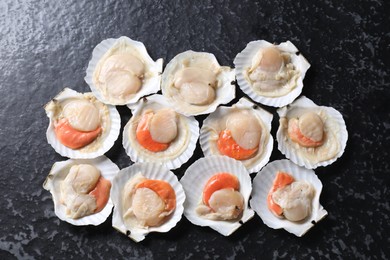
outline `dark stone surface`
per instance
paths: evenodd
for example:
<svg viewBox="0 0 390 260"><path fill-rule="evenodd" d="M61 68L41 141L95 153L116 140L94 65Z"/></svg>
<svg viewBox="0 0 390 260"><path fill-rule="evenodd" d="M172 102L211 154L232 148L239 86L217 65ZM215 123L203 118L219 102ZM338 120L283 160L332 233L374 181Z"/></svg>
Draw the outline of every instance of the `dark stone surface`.
<svg viewBox="0 0 390 260"><path fill-rule="evenodd" d="M0 146L1 163L0 184L1 197L0 220L0 259L91 258L96 259L135 258L145 259L182 258L235 259L274 258L351 259L390 259L389 240L390 187L389 170L390 122L389 118L390 82L389 71L390 63L389 2L384 0L350 1L204 1L200 3L151 1L61 1L3 0L0 4ZM312 65L305 80L303 93L320 105L332 106L343 114L350 136L344 156L330 166L315 170L324 185L321 202L330 215L301 239L282 230L269 229L257 215L230 237L224 237L210 229L194 226L184 218L170 233L149 235L145 241L137 244L111 228L111 217L100 227L76 227L61 221L55 216L51 196L41 185L54 162L65 160L47 144L45 133L48 123L43 106L66 86L81 92L90 91L84 80L85 71L94 46L104 39L124 35L143 42L154 59L162 57L166 62L180 52L190 49L214 53L221 64L232 66L234 57L252 40L263 39L273 42L291 40ZM122 147L120 138L107 154L121 169L131 164ZM119 109L124 123L130 118L130 111L123 107ZM271 160L284 158L275 145ZM275 137L277 124L275 109L266 108L275 115L272 132ZM195 158L175 172L180 177ZM196 157L200 157L201 151L197 146Z"/></svg>

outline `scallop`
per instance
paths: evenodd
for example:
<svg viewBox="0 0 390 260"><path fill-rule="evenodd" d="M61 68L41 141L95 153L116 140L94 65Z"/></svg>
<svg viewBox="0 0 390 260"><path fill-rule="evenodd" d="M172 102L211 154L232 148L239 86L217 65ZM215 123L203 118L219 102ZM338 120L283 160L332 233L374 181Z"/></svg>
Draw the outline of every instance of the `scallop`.
<svg viewBox="0 0 390 260"><path fill-rule="evenodd" d="M283 229L299 237L302 236L318 222L324 218L328 213L320 204L319 200L322 189L322 184L313 170L298 166L288 160L278 160L267 164L256 176L253 181L253 189L250 202L250 205L260 217L267 226L274 229ZM283 181L276 182L278 174L286 174L292 178L291 182L286 182L282 186ZM272 196L272 201L282 208L282 215L275 214L275 207L269 207L270 200L269 196ZM281 185L274 190L275 184Z"/></svg>
<svg viewBox="0 0 390 260"><path fill-rule="evenodd" d="M262 168L269 160L273 147L273 138L270 133L271 129L271 124L273 116L268 112L257 106L245 98L241 98L238 102L231 107L220 107L206 118L200 131L200 144L205 156L216 155L225 155L235 159L241 161L250 173L256 172Z"/></svg>
<svg viewBox="0 0 390 260"><path fill-rule="evenodd" d="M159 58L156 62L150 57L143 43L124 36L117 39L112 38L104 40L95 47L93 51L92 56L87 68L85 80L88 84L95 95L101 102L112 105L122 105L135 103L143 96L155 93L160 89L160 84L163 60Z"/></svg>
<svg viewBox="0 0 390 260"><path fill-rule="evenodd" d="M105 221L111 213L113 206L110 196L111 183L115 176L120 170L111 160L104 156L93 159L69 159L69 160L55 163L45 181L43 187L51 193L54 204L55 214L62 220L74 225L80 226L85 225L99 225Z"/></svg>
<svg viewBox="0 0 390 260"><path fill-rule="evenodd" d="M120 117L118 112L114 106L106 105L97 100L92 93L80 93L68 88L66 88L44 107L50 122L46 134L48 142L55 150L58 153L63 156L75 159L89 159L99 157L109 150L114 144L119 135L120 127Z"/></svg>
<svg viewBox="0 0 390 260"><path fill-rule="evenodd" d="M226 236L230 235L246 222L253 217L254 213L248 206L248 201L252 190L250 177L248 172L242 163L226 156L211 156L199 159L189 167L180 181L185 191L187 198L184 205L184 214L191 223L201 226L207 226Z"/></svg>
<svg viewBox="0 0 390 260"><path fill-rule="evenodd" d="M218 105L230 102L235 96L235 81L234 72L231 68L224 66L220 66L213 54L201 52L187 51L176 55L167 65L162 76L162 92L175 109L178 112L187 116L205 114L213 112Z"/></svg>
<svg viewBox="0 0 390 260"><path fill-rule="evenodd" d="M303 166L309 169L314 169L320 166L326 166L332 163L342 156L345 149L348 137L348 133L346 127L345 122L340 112L331 107L319 106L307 98L303 96L290 105L277 110L280 117L279 122L279 127L277 133L278 149L289 159L298 165Z"/></svg>
<svg viewBox="0 0 390 260"><path fill-rule="evenodd" d="M279 107L287 105L300 95L303 87L303 80L310 65L304 57L298 53L298 49L289 41L276 45L270 43L264 40L260 40L250 42L243 51L236 56L234 60L235 70L238 85L242 90L246 94L253 100L262 104L275 107Z"/></svg>
<svg viewBox="0 0 390 260"><path fill-rule="evenodd" d="M114 204L114 208L112 224L115 229L128 236L136 242L143 241L148 233L152 232L167 232L174 227L181 218L184 210L183 204L185 200L185 194L182 186L175 175L168 169L165 166L154 163L135 163L129 167L122 169L114 179L111 195Z"/></svg>
<svg viewBox="0 0 390 260"><path fill-rule="evenodd" d="M124 128L123 133L123 145L131 160L135 162L155 162L163 164L170 169L174 169L178 168L192 157L199 135L199 128L197 120L193 117L186 117L180 114L175 111L172 104L162 95L152 95L141 100L139 104L131 107L133 115Z"/></svg>

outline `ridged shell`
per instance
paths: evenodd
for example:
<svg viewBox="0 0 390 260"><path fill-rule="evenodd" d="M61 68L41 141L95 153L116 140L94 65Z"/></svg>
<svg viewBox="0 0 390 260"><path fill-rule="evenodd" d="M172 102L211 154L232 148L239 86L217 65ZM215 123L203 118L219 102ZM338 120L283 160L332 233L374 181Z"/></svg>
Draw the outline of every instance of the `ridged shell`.
<svg viewBox="0 0 390 260"><path fill-rule="evenodd" d="M177 139L172 142L170 147L166 151L154 153L142 147L137 141L135 135L136 119L140 117L145 109L153 109L170 108L174 109L173 105L166 100L164 96L156 94L142 99L138 105L128 107L133 110L132 111L133 116L125 126L123 132L123 145L127 154L133 162L154 162L163 164L170 169L176 169L189 160L192 156L196 147L196 144L199 137L199 125L196 119L192 116L188 117L178 114L180 123L178 125L179 134ZM181 138L180 131L186 131L187 135Z"/></svg>
<svg viewBox="0 0 390 260"><path fill-rule="evenodd" d="M313 170L310 170L296 165L288 160L278 160L270 163L261 170L256 176L253 181L253 186L252 197L250 201L250 205L256 212L267 226L274 229L279 229L283 228L287 231L294 234L299 237L302 236L319 221L327 215L327 211L320 205L319 200L322 189L322 184ZM313 199L311 214L305 220L298 222L293 222L286 219L278 218L268 209L267 202L267 196L273 184L275 178L278 171L283 171L293 176L297 180L304 180L312 184L315 190L315 195Z"/></svg>
<svg viewBox="0 0 390 260"><path fill-rule="evenodd" d="M201 226L208 226L223 235L228 236L238 229L242 224L246 222L254 216L254 211L248 207L249 196L250 196L252 189L251 179L249 174L243 164L233 159L226 156L210 156L196 160L190 167L189 167L180 181L185 191L187 198L184 205L185 209L184 214L191 223ZM234 175L238 178L240 185L240 192L244 198L245 207L241 219L233 221L218 221L205 219L197 215L195 210L201 200L203 189L210 177L221 172L226 172Z"/></svg>
<svg viewBox="0 0 390 260"><path fill-rule="evenodd" d="M200 131L200 145L205 156L217 155L221 155L218 150L216 143L216 139L219 134L210 124L219 120L225 116L235 108L248 109L257 117L261 120L262 124L265 127L264 132L268 135L267 139L265 143L265 147L259 147L259 150L264 150L264 152L260 158L256 158L256 157L241 161L250 173L258 172L263 166L267 164L271 155L273 148L273 138L271 134L271 124L273 115L261 108L256 106L246 98L242 98L232 107L226 107L222 106L218 108L204 120L203 125Z"/></svg>
<svg viewBox="0 0 390 260"><path fill-rule="evenodd" d="M280 118L279 123L279 127L277 133L278 149L289 159L298 165L303 166L309 169L314 169L320 166L326 166L336 161L344 152L348 138L348 134L345 122L340 112L331 107L321 106L316 105L314 102L304 96L302 96L293 103L291 105L278 109L277 112ZM329 138L329 131L332 130L339 147L337 154L331 159L320 161L310 161L309 159L299 155L297 148L302 149L297 145L291 143L284 133L281 123L282 118L288 117L291 115L298 115L303 112L308 110L313 111L321 111L326 119L324 123L325 129L325 134L326 138Z"/></svg>
<svg viewBox="0 0 390 260"><path fill-rule="evenodd" d="M131 232L127 235L136 242L144 240L146 235L152 232L167 232L176 226L177 222L179 222L182 216L184 208L183 205L186 197L182 186L175 175L168 169L165 166L154 163L135 163L129 167L122 169L115 178L113 182L113 186L111 190L111 197L114 204L114 209L112 221L113 228L126 235L129 230ZM163 180L169 183L176 193L176 209L168 219L161 225L157 227L150 227L145 229L132 227L126 227L123 220L122 205L122 192L127 181L134 177L137 173L141 173L145 178L152 179Z"/></svg>
<svg viewBox="0 0 390 260"><path fill-rule="evenodd" d="M303 85L303 81L306 72L310 66L307 60L299 53L297 56L298 50L294 44L289 41L281 43L278 45L274 45L275 47L284 52L290 53L292 62L296 68L301 72L298 78L296 87L286 95L278 97L268 97L260 95L254 90L250 83L245 79L244 72L247 68L251 66L253 58L261 48L273 46L272 44L264 40L255 41L249 42L244 50L235 56L234 62L237 82L242 91L249 96L252 100L265 105L276 107L281 107L291 103L294 99L298 97L302 91Z"/></svg>
<svg viewBox="0 0 390 260"><path fill-rule="evenodd" d="M121 124L121 119L119 114L115 106L106 105L109 111L110 127L107 134L98 149L88 152L84 152L80 151L82 148L78 150L69 148L63 145L57 138L54 129L54 113L49 109L47 104L45 110L47 115L50 120L46 133L47 140L49 144L53 147L56 152L62 156L74 159L87 159L96 158L106 153L113 146L119 135ZM66 88L56 96L53 100L55 102L60 102L70 98L83 98L83 94L77 92L68 88Z"/></svg>
<svg viewBox="0 0 390 260"><path fill-rule="evenodd" d="M162 82L161 86L162 90L162 94L165 96L175 109L178 112L184 115L188 116L206 114L213 112L221 104L225 104L229 102L235 98L235 79L234 70L228 67L221 67L213 54L209 53L190 51L186 51L175 56L167 65L162 75ZM184 102L179 98L174 98L169 96L169 92L171 79L175 72L176 65L184 60L191 58L195 58L197 57L205 57L210 60L211 63L214 64L222 69L217 78L218 80L222 82L221 86L216 90L216 98L211 104L202 106L191 105Z"/></svg>
<svg viewBox="0 0 390 260"><path fill-rule="evenodd" d="M73 165L84 164L89 164L94 166L100 170L102 177L112 182L119 170L118 166L105 156L102 156L94 159L70 159L66 161L56 162L53 166L43 185L44 189L50 191L54 204L55 213L58 217L60 219L76 226L91 225L99 225L105 221L111 213L113 206L113 204L110 198L103 210L97 213L77 219L73 219L66 216L66 207L62 204L60 202L61 197L60 186L61 181L65 179L70 169Z"/></svg>
<svg viewBox="0 0 390 260"><path fill-rule="evenodd" d="M135 41L125 36L116 39L115 38L111 38L104 40L97 45L94 49L86 71L86 75L84 79L91 89L94 94L101 102L112 105L123 105L127 104L136 103L141 97L158 92L160 89L160 85L163 62L161 58L155 61L150 57L143 43L138 41ZM103 95L95 85L93 81L93 75L96 67L103 56L112 48L116 46L120 42L124 42L128 45L133 46L139 53L142 57L147 69L146 71L153 76L145 80L140 90L124 102L116 100L117 101L111 100L111 101Z"/></svg>

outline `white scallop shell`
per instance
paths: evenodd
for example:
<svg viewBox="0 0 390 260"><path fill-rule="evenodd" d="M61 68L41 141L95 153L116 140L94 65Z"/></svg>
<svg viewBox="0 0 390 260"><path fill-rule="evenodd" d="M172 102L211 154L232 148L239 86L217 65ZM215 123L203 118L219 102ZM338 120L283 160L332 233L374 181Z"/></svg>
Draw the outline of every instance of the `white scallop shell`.
<svg viewBox="0 0 390 260"><path fill-rule="evenodd" d="M207 114L213 112L221 104L225 104L229 102L235 98L235 78L234 71L230 68L225 66L221 67L218 62L214 55L210 53L190 51L186 51L175 56L167 65L162 75L162 82L161 86L162 90L162 94L165 96L175 109L178 112L187 116L196 115ZM190 58L195 58L198 57L205 57L210 60L211 63L222 69L218 76L217 75L217 80L222 82L221 86L216 89L216 97L214 101L209 105L199 106L193 105L183 102L181 98L174 98L173 96L169 96L169 92L171 79L175 72L177 64L181 63L184 60Z"/></svg>
<svg viewBox="0 0 390 260"><path fill-rule="evenodd" d="M335 133L335 137L338 142L339 149L333 158L321 161L312 161L308 158L304 157L304 155L300 155L299 149L300 149L299 145L291 143L288 138L284 134L280 123L277 133L278 149L289 159L298 165L303 166L309 169L314 169L320 166L326 166L331 164L341 157L344 152L348 138L348 134L345 122L340 112L331 107L321 106L316 105L313 101L303 96L302 96L290 105L277 110L280 119L291 116L298 115L304 111L310 110L311 111L322 111L326 114L326 119L324 123L326 129L331 129Z"/></svg>
<svg viewBox="0 0 390 260"><path fill-rule="evenodd" d="M162 164L171 169L176 169L189 160L192 156L196 147L196 144L199 137L199 125L197 120L193 116L187 117L178 113L179 118L179 122L178 126L179 134L177 139L173 141L168 149L164 151L155 153L143 148L138 142L135 137L136 119L140 117L145 109L149 109L156 110L164 108L174 108L172 104L168 102L164 96L155 94L151 96L144 98L135 106L129 106L132 111L133 116L125 126L123 132L123 145L128 156L135 162L154 162ZM184 131L185 129L187 136L181 136L179 131Z"/></svg>
<svg viewBox="0 0 390 260"><path fill-rule="evenodd" d="M180 181L185 191L187 198L184 205L185 209L184 214L191 223L201 226L208 226L225 236L229 236L243 224L249 220L254 216L254 211L248 207L248 203L252 188L250 175L242 163L226 156L216 156L218 155L201 158L197 160L189 167ZM244 199L245 207L241 219L233 221L225 221L211 220L200 217L195 211L201 200L203 189L208 180L214 175L221 172L226 172L236 176L238 178L240 185L240 192Z"/></svg>
<svg viewBox="0 0 390 260"><path fill-rule="evenodd" d="M268 135L267 139L265 143L265 147L261 147L260 148L261 144L259 144L259 150L264 150L264 152L259 158L256 156L252 158L245 160L241 161L250 173L258 172L263 166L267 164L271 155L273 148L273 138L271 134L271 124L273 115L265 110L257 106L246 98L241 98L236 104L231 107L226 107L222 106L218 108L204 120L203 125L200 131L200 145L205 156L217 155L221 155L218 150L216 143L216 139L219 134L210 124L224 117L231 111L235 108L250 109L254 114L254 115L260 119L264 128L264 132Z"/></svg>
<svg viewBox="0 0 390 260"><path fill-rule="evenodd" d="M129 167L122 169L115 178L113 182L113 186L111 190L111 197L114 204L114 208L112 222L113 227L122 233L127 235L129 230L130 232L128 235L131 239L137 242L144 240L146 235L152 232L159 232L164 233L175 227L182 217L184 209L183 204L186 197L182 186L175 175L168 169L162 165L154 163L135 163ZM159 226L146 228L126 227L123 220L122 205L122 191L128 180L134 177L134 176L140 173L146 178L150 179L163 180L169 183L175 191L176 197L176 208L167 221Z"/></svg>
<svg viewBox="0 0 390 260"><path fill-rule="evenodd" d="M276 107L281 107L291 103L294 99L298 97L302 91L303 87L303 80L308 69L309 69L310 65L306 59L301 54L297 55L298 50L294 44L289 41L281 43L278 45L274 45L264 40L255 41L249 42L244 50L237 55L234 60L237 82L242 91L249 96L252 100L265 105ZM253 89L250 83L245 79L244 72L247 68L251 66L252 60L259 50L260 49L271 46L274 46L280 50L291 54L291 60L295 67L300 71L300 75L297 81L297 86L290 92L284 96L276 97L268 97L260 95Z"/></svg>
<svg viewBox="0 0 390 260"><path fill-rule="evenodd" d="M100 212L77 219L73 219L66 216L66 206L60 203L61 197L60 186L61 182L65 179L71 167L80 164L89 164L94 166L100 170L102 177L112 182L119 170L118 166L105 156L101 156L94 159L70 159L66 161L56 162L53 166L43 185L44 189L50 191L54 203L55 213L58 217L60 219L76 226L91 225L99 225L105 221L111 213L113 206L113 204L110 198L104 208Z"/></svg>
<svg viewBox="0 0 390 260"><path fill-rule="evenodd" d="M47 115L50 120L49 125L46 132L47 141L54 149L58 153L62 156L74 159L89 159L98 157L104 154L113 146L119 135L121 124L121 119L119 114L115 106L107 105L109 113L110 124L110 128L98 148L91 151L83 151L92 145L96 142L91 143L91 144L79 149L72 149L63 145L57 138L55 133L54 126L54 112L47 108L50 102L46 105L45 110ZM60 102L70 98L83 98L83 94L68 88L66 88L56 96L51 102Z"/></svg>
<svg viewBox="0 0 390 260"><path fill-rule="evenodd" d="M92 57L88 65L86 72L85 80L90 87L95 96L102 102L107 104L114 105L123 105L137 102L143 96L158 92L160 89L160 85L163 62L161 58L155 61L150 57L143 43L138 41L135 41L125 36L116 39L115 38L111 38L104 40L95 47L92 53ZM131 96L128 100L124 101L115 100L111 100L103 95L95 85L93 81L93 75L96 67L101 59L110 49L114 47L121 42L125 42L127 45L131 45L138 51L142 58L142 60L145 64L149 73L153 76L144 81L142 86L140 90L135 94Z"/></svg>
<svg viewBox="0 0 390 260"><path fill-rule="evenodd" d="M320 205L319 200L322 189L322 184L313 170L310 170L296 165L288 160L277 160L279 161L274 161L265 166L256 176L253 181L253 186L252 197L250 201L250 205L256 212L267 226L274 229L279 229L283 228L287 231L294 234L299 237L303 236L305 233L328 214L326 210ZM304 180L312 184L315 190L315 195L313 199L311 214L304 220L299 222L293 222L286 219L276 217L268 208L267 203L267 197L272 185L278 171L286 172L295 178L295 180Z"/></svg>

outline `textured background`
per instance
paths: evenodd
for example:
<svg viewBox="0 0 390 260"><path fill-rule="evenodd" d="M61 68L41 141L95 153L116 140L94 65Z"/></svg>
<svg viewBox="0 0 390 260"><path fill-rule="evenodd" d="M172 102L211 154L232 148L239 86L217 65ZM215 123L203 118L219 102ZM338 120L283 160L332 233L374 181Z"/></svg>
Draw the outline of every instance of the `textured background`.
<svg viewBox="0 0 390 260"><path fill-rule="evenodd" d="M179 259L200 258L278 258L371 259L390 258L389 245L390 182L389 177L390 82L389 71L390 63L389 2L384 0L370 1L238 1L170 1L134 1L37 1L3 0L0 4L0 139L1 170L0 175L0 259L90 258L99 259L121 258L159 259L171 256ZM83 79L93 48L103 39L125 35L144 43L153 59L164 58L165 64L178 53L190 49L214 53L221 64L232 66L235 55L243 49L249 41L263 39L273 42L292 41L312 65L307 74L303 93L318 104L334 107L343 114L350 135L344 156L330 166L315 170L324 185L321 202L330 215L301 239L282 230L273 230L265 226L257 215L230 237L224 237L210 229L193 226L185 218L168 234L150 234L144 242L137 244L111 228L111 217L100 227L76 227L61 221L55 215L50 194L41 187L53 163L64 160L47 144L45 132L49 122L42 107L66 86L85 93L90 89ZM121 169L131 164L122 147L120 138L107 154ZM202 154L198 146L194 157L176 173L180 178L188 166ZM124 125L132 115L126 107L118 107ZM275 145L271 160L284 158ZM278 120L274 109L267 107L275 115L272 132L275 137Z"/></svg>

